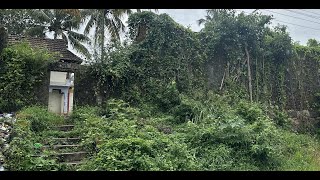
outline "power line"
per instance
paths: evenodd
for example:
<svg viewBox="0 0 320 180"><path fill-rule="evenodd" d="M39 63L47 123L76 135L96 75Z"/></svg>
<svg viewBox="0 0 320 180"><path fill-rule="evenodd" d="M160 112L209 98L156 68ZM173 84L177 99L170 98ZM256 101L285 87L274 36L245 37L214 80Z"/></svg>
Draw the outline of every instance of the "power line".
<svg viewBox="0 0 320 180"><path fill-rule="evenodd" d="M302 9L298 9L301 11L307 12L313 14L320 15L319 13L316 13Z"/></svg>
<svg viewBox="0 0 320 180"><path fill-rule="evenodd" d="M278 14L285 16L291 17L294 18L303 20L311 22L318 24L320 24L319 22L309 20L302 18L297 17L284 14L272 11L263 9L263 10Z"/></svg>
<svg viewBox="0 0 320 180"><path fill-rule="evenodd" d="M320 19L320 17L315 16L304 13L298 12L291 10L284 9L284 10L298 14L302 15L316 19Z"/></svg>
<svg viewBox="0 0 320 180"><path fill-rule="evenodd" d="M310 27L306 26L304 26L297 24L292 23L284 21L278 20L274 18L272 19L275 21L277 21L282 23L289 24L302 27L311 29L320 31L320 29ZM246 14L251 14L249 13L244 11L240 11Z"/></svg>
<svg viewBox="0 0 320 180"><path fill-rule="evenodd" d="M274 19L272 20L278 21L284 23L298 26L311 29L315 30L319 30L320 32L320 29L318 29L310 27L300 25L296 24L283 21Z"/></svg>

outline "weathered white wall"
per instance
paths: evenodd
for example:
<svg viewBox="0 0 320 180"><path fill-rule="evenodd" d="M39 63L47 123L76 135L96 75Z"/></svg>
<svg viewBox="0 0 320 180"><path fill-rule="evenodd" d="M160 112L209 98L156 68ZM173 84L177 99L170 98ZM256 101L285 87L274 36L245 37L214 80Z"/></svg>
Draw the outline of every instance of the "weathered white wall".
<svg viewBox="0 0 320 180"><path fill-rule="evenodd" d="M73 88L70 88L69 91L69 114L71 114L73 109L73 100L74 92Z"/></svg>
<svg viewBox="0 0 320 180"><path fill-rule="evenodd" d="M67 82L67 72L63 72L51 71L50 74L50 85L65 85Z"/></svg>
<svg viewBox="0 0 320 180"><path fill-rule="evenodd" d="M53 91L49 93L49 99L48 110L51 112L58 113L56 114L61 114L63 106L63 95L58 92L60 91L54 90Z"/></svg>
<svg viewBox="0 0 320 180"><path fill-rule="evenodd" d="M65 95L63 94L61 94L61 100L60 101L61 103L60 108L61 106L60 113L61 114L65 113L64 112L65 106L64 107L65 101Z"/></svg>
<svg viewBox="0 0 320 180"><path fill-rule="evenodd" d="M51 71L50 73L50 77L49 94L50 92L49 99L49 111L61 114L68 114L66 113L72 112L73 106L73 80L73 73L70 73L70 77L67 78L68 73L66 72ZM60 89L62 92L62 94L56 95L54 89ZM70 90L70 93L69 91L69 87L72 87ZM68 100L68 96L69 94L69 98ZM69 108L69 112L68 111Z"/></svg>

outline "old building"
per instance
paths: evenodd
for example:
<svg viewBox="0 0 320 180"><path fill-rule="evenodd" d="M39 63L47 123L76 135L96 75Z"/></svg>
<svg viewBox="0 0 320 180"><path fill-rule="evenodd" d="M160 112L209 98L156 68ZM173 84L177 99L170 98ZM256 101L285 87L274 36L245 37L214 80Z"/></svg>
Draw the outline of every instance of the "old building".
<svg viewBox="0 0 320 180"><path fill-rule="evenodd" d="M14 44L20 42L27 42L31 47L40 48L44 48L55 54L56 61L49 66L46 79L43 82L43 86L38 88L39 104L46 105L48 106L48 110L55 113L67 115L71 113L73 108L74 90L74 72L79 66L83 60L68 50L67 42L62 39L55 39L39 38L19 36L13 35L8 35L8 44Z"/></svg>

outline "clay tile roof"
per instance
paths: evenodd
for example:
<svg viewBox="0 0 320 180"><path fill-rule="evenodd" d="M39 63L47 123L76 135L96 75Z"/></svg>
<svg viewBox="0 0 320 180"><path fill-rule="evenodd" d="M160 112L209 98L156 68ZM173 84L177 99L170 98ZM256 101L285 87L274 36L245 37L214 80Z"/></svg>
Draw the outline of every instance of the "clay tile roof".
<svg viewBox="0 0 320 180"><path fill-rule="evenodd" d="M67 43L62 39L55 39L41 38L29 37L14 35L9 35L8 38L8 44L14 44L23 41L25 41L29 43L31 47L42 48L48 49L51 52L57 52L61 54L61 56L59 58L60 61L67 62L79 63L80 64L83 60L77 56L67 49L68 47Z"/></svg>

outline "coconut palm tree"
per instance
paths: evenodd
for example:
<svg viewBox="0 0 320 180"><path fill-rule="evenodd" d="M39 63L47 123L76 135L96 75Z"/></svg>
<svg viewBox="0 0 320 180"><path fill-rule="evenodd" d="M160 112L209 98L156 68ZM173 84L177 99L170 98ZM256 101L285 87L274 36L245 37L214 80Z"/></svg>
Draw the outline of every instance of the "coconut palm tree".
<svg viewBox="0 0 320 180"><path fill-rule="evenodd" d="M120 33L125 31L125 26L122 21L121 18L126 14L130 14L133 12L129 9L87 9L82 11L82 16L88 18L88 21L85 27L84 32L85 35L88 35L91 29L94 29L94 42L95 48L97 45L100 49L100 58L103 59L104 54L105 42L105 38L107 33L109 33L112 41L119 41L120 39Z"/></svg>
<svg viewBox="0 0 320 180"><path fill-rule="evenodd" d="M85 35L89 34L90 30L94 28L94 44L100 48L100 57L102 60L104 56L105 40L106 34L109 33L111 38L111 41L119 41L120 39L120 33L125 31L125 26L122 21L122 19L125 15L129 15L133 12L132 11L131 9L87 9L82 11L83 18L84 17L86 17L88 21L85 28L84 33ZM137 8L137 12L141 12L142 10Z"/></svg>
<svg viewBox="0 0 320 180"><path fill-rule="evenodd" d="M28 35L40 37L45 37L47 32L53 32L54 39L61 38L70 43L76 51L88 58L91 56L88 50L82 43L91 43L90 39L85 35L75 31L79 29L81 22L81 15L80 10L76 9L37 9L33 10L30 10L31 17L34 19L35 23L34 27L30 28L27 33Z"/></svg>

